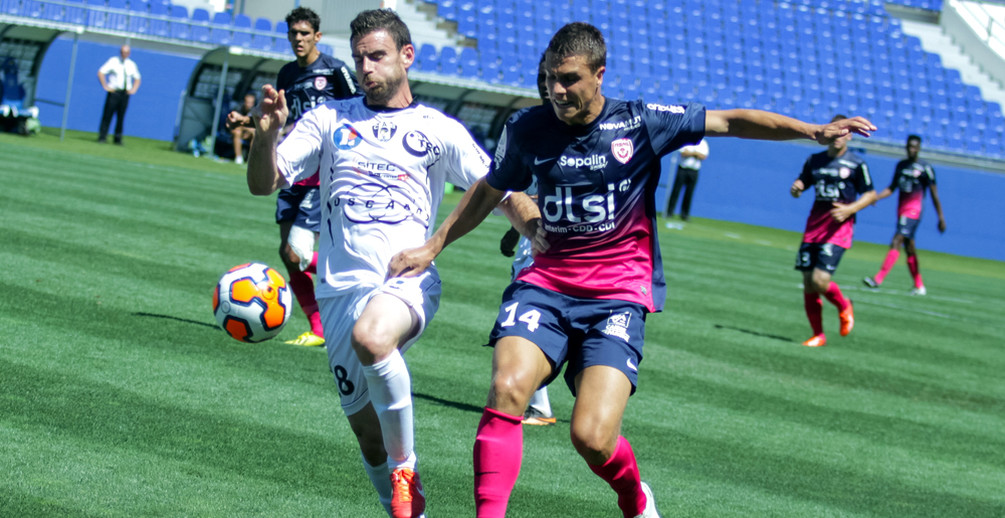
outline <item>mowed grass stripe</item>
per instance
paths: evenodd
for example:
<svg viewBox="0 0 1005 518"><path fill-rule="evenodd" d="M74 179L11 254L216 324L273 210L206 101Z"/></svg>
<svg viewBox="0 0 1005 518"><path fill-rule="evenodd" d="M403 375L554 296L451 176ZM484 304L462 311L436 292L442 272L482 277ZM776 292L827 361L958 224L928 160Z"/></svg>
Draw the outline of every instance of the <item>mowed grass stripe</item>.
<svg viewBox="0 0 1005 518"><path fill-rule="evenodd" d="M241 169L159 150L142 153L73 142L47 145L44 138L26 140L48 164L22 160L0 165L9 189L2 194L5 273L0 278L0 325L9 328L0 342L0 373L7 384L0 396L0 456L17 476L1 484L0 515L378 516L381 512L358 463L358 451L341 411L323 350L288 347L276 341L256 345L238 344L213 327L208 294L221 270L252 258L276 264L274 200L249 196ZM1000 516L1005 514L1003 446L1000 323L1004 285L1001 264L921 251L929 298L906 297L910 279L900 263L879 293L857 288L861 276L873 274L887 248L859 244L846 255L835 279L857 303L858 325L851 337L838 338L836 309L824 305L830 346L814 351L797 345L808 334L798 272L791 269L799 234L697 218L682 230L660 229L670 297L665 314L649 315L639 391L630 401L623 426L665 516ZM443 516L472 516L471 446L489 382L491 350L483 347L510 274L510 261L497 251L508 222L493 216L437 259L445 289L440 311L406 359L412 369L418 449L431 512ZM560 377L550 390L559 426L525 430L524 468L513 494L509 516L616 516L614 494L576 455L567 435L573 401ZM39 193L39 178L52 185L38 207L21 200ZM295 336L304 323L298 309L280 339ZM54 172L43 169L53 162L67 165ZM444 212L460 197L448 195ZM0 136L0 152L12 142Z"/></svg>

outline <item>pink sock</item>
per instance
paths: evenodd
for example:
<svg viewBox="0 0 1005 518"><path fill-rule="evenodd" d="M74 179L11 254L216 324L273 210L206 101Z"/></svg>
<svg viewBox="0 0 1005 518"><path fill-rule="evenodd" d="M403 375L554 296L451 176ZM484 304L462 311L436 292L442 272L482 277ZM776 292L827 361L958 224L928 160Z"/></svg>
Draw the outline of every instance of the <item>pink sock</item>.
<svg viewBox="0 0 1005 518"><path fill-rule="evenodd" d="M619 436L617 445L611 457L604 464L599 466L589 465L590 469L610 485L618 495L618 505L625 518L632 518L639 515L645 510L646 498L641 486L640 474L635 456L629 443L623 436Z"/></svg>
<svg viewBox="0 0 1005 518"><path fill-rule="evenodd" d="M920 272L918 261L916 255L909 255L907 258L907 264L910 272L913 278L915 287L918 288L924 286Z"/></svg>
<svg viewBox="0 0 1005 518"><path fill-rule="evenodd" d="M829 285L827 290L824 294L825 297L841 311L845 310L848 306L849 302L843 295L838 285L832 281Z"/></svg>
<svg viewBox="0 0 1005 518"><path fill-rule="evenodd" d="M312 331L319 336L323 336L317 302L314 293L314 284L311 275L298 269L293 271L288 270L289 276L289 284L298 302L311 324Z"/></svg>
<svg viewBox="0 0 1005 518"><path fill-rule="evenodd" d="M510 494L519 474L522 460L522 417L509 415L486 407L477 429L474 447L474 493L476 504L476 515L480 518L504 518Z"/></svg>
<svg viewBox="0 0 1005 518"><path fill-rule="evenodd" d="M873 277L877 284L881 284L898 259L899 257L899 250L895 248L890 248L878 273Z"/></svg>
<svg viewBox="0 0 1005 518"><path fill-rule="evenodd" d="M804 307L812 329L814 337L823 333L822 314L822 303L818 294L814 293L804 293Z"/></svg>

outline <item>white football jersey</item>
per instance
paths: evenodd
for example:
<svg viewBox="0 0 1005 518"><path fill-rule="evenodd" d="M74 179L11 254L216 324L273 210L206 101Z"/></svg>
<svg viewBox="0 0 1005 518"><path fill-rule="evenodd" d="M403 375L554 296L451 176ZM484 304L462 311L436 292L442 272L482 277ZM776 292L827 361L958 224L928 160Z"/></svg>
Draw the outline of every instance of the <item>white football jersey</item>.
<svg viewBox="0 0 1005 518"><path fill-rule="evenodd" d="M319 171L322 208L318 270L323 277L317 288L318 298L336 296L340 290L384 284L390 259L401 250L421 246L434 230L437 211L444 193L445 181L467 189L489 171L489 158L461 123L432 108L416 103L403 109L373 110L365 105L362 97L328 102L306 113L278 148L278 167L288 186Z"/></svg>

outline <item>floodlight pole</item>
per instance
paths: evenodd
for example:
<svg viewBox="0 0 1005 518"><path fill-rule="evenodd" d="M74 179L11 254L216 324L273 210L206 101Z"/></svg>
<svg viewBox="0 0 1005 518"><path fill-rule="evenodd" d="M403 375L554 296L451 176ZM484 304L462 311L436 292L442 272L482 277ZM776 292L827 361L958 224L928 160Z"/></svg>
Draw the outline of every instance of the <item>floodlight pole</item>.
<svg viewBox="0 0 1005 518"><path fill-rule="evenodd" d="M64 141L68 118L68 114L70 107L71 95L75 71L76 58L78 50L79 36L82 32L84 28L78 27L74 32L74 36L69 67L67 85L64 103L63 115L60 132L60 141Z"/></svg>
<svg viewBox="0 0 1005 518"><path fill-rule="evenodd" d="M219 122L223 104L229 65L230 48L228 47L225 59L223 63L218 89L216 104L214 110L214 116L211 128L211 146L209 152L212 156L216 156L215 152L215 148L217 133L219 129Z"/></svg>

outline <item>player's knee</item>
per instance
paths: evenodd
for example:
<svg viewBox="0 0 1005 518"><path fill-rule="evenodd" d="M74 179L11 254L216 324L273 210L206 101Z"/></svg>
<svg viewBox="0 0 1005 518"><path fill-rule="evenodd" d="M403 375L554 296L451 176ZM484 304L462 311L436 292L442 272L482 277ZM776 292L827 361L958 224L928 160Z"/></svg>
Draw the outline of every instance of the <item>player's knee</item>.
<svg viewBox="0 0 1005 518"><path fill-rule="evenodd" d="M521 414L526 408L533 390L528 390L529 382L518 373L503 373L497 372L492 379L490 391L490 406L505 412L513 414Z"/></svg>
<svg viewBox="0 0 1005 518"><path fill-rule="evenodd" d="M384 356L397 346L394 339L386 333L382 331L380 327L371 322L361 320L356 323L351 334L351 343L353 348L361 362L365 365L370 365L374 363L378 357Z"/></svg>
<svg viewBox="0 0 1005 518"><path fill-rule="evenodd" d="M603 464L610 458L616 445L616 435L612 435L605 427L587 423L578 423L574 421L570 429L570 437L575 450L589 463L595 465Z"/></svg>

